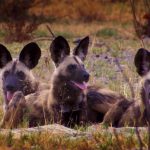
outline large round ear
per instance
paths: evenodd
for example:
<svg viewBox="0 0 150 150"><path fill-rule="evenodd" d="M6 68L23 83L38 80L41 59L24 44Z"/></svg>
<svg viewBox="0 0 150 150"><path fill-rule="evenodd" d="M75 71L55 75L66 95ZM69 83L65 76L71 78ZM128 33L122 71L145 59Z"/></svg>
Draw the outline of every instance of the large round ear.
<svg viewBox="0 0 150 150"><path fill-rule="evenodd" d="M12 58L10 53L4 45L0 44L0 68L3 68L8 62L12 61Z"/></svg>
<svg viewBox="0 0 150 150"><path fill-rule="evenodd" d="M150 70L150 52L147 50L143 48L141 48L141 50L140 48L135 56L134 61L137 71L137 73L141 76L143 76L147 74Z"/></svg>
<svg viewBox="0 0 150 150"><path fill-rule="evenodd" d="M78 56L78 58L79 56L81 60L84 61L86 57L88 51L89 41L89 36L88 36L84 38L79 42L79 43L75 49L74 48L73 54Z"/></svg>
<svg viewBox="0 0 150 150"><path fill-rule="evenodd" d="M57 68L58 66L63 59L68 55L70 54L70 48L68 43L64 37L60 36L59 36L55 38L52 42L50 46L50 49L51 57L54 62L56 66Z"/></svg>
<svg viewBox="0 0 150 150"><path fill-rule="evenodd" d="M39 60L41 56L41 51L39 47L36 43L32 42L30 43L25 46L24 47L20 53L19 57L19 61L20 61L26 65L29 69L33 69L38 63Z"/></svg>

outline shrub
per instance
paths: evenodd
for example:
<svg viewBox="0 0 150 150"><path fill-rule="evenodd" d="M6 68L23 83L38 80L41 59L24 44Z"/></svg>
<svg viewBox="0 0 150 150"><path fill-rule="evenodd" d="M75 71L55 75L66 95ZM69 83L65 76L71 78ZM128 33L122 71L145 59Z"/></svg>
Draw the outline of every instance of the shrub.
<svg viewBox="0 0 150 150"><path fill-rule="evenodd" d="M145 35L149 37L150 37L150 13L148 13L144 15L145 22L143 26L143 35Z"/></svg>
<svg viewBox="0 0 150 150"><path fill-rule="evenodd" d="M28 40L31 38L31 34L38 26L41 22L38 17L33 14L30 13L30 9L38 5L41 5L43 2L40 0L1 0L0 3L0 15L1 13L0 22L3 23L3 27L7 34L5 40L7 42L15 41L20 42L25 41L23 40Z"/></svg>
<svg viewBox="0 0 150 150"><path fill-rule="evenodd" d="M135 31L138 37L141 38L145 36L146 36L150 37L150 1L146 0L140 1L142 2L133 0L131 2L132 12L134 24ZM141 7L141 8L139 11L138 8L139 4ZM141 12L142 9L142 14Z"/></svg>

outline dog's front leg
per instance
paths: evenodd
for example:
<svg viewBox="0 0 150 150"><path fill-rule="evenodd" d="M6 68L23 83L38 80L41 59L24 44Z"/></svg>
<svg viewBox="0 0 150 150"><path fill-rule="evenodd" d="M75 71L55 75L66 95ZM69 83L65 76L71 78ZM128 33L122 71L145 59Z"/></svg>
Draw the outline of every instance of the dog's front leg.
<svg viewBox="0 0 150 150"><path fill-rule="evenodd" d="M14 94L14 95L12 99L8 105L8 106L5 112L2 120L1 123L0 127L3 128L13 128L17 127L20 122L23 118L23 115L26 104L25 98L22 92L18 91Z"/></svg>

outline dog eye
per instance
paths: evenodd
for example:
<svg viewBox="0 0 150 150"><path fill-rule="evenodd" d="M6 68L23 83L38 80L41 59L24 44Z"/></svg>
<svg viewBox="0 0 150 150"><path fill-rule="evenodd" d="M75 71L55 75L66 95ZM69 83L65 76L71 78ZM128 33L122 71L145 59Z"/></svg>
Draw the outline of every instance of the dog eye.
<svg viewBox="0 0 150 150"><path fill-rule="evenodd" d="M9 71L5 71L4 73L4 77L7 77L9 73Z"/></svg>
<svg viewBox="0 0 150 150"><path fill-rule="evenodd" d="M76 64L72 64L68 66L68 69L70 70L74 70L78 67L77 66Z"/></svg>
<svg viewBox="0 0 150 150"><path fill-rule="evenodd" d="M21 71L19 71L18 70L17 75L20 79L24 79L25 78L25 74Z"/></svg>

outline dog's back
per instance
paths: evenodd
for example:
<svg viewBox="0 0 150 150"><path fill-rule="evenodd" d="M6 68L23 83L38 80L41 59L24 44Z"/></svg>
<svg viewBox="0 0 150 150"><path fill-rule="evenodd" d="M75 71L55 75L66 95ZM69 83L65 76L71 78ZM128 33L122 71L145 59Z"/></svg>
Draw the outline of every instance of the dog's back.
<svg viewBox="0 0 150 150"><path fill-rule="evenodd" d="M119 101L126 99L121 95L115 92L108 89L99 88L95 87L89 87L87 91L87 96L88 110L89 122L94 123L98 123L102 122L105 114L110 110L113 105Z"/></svg>

